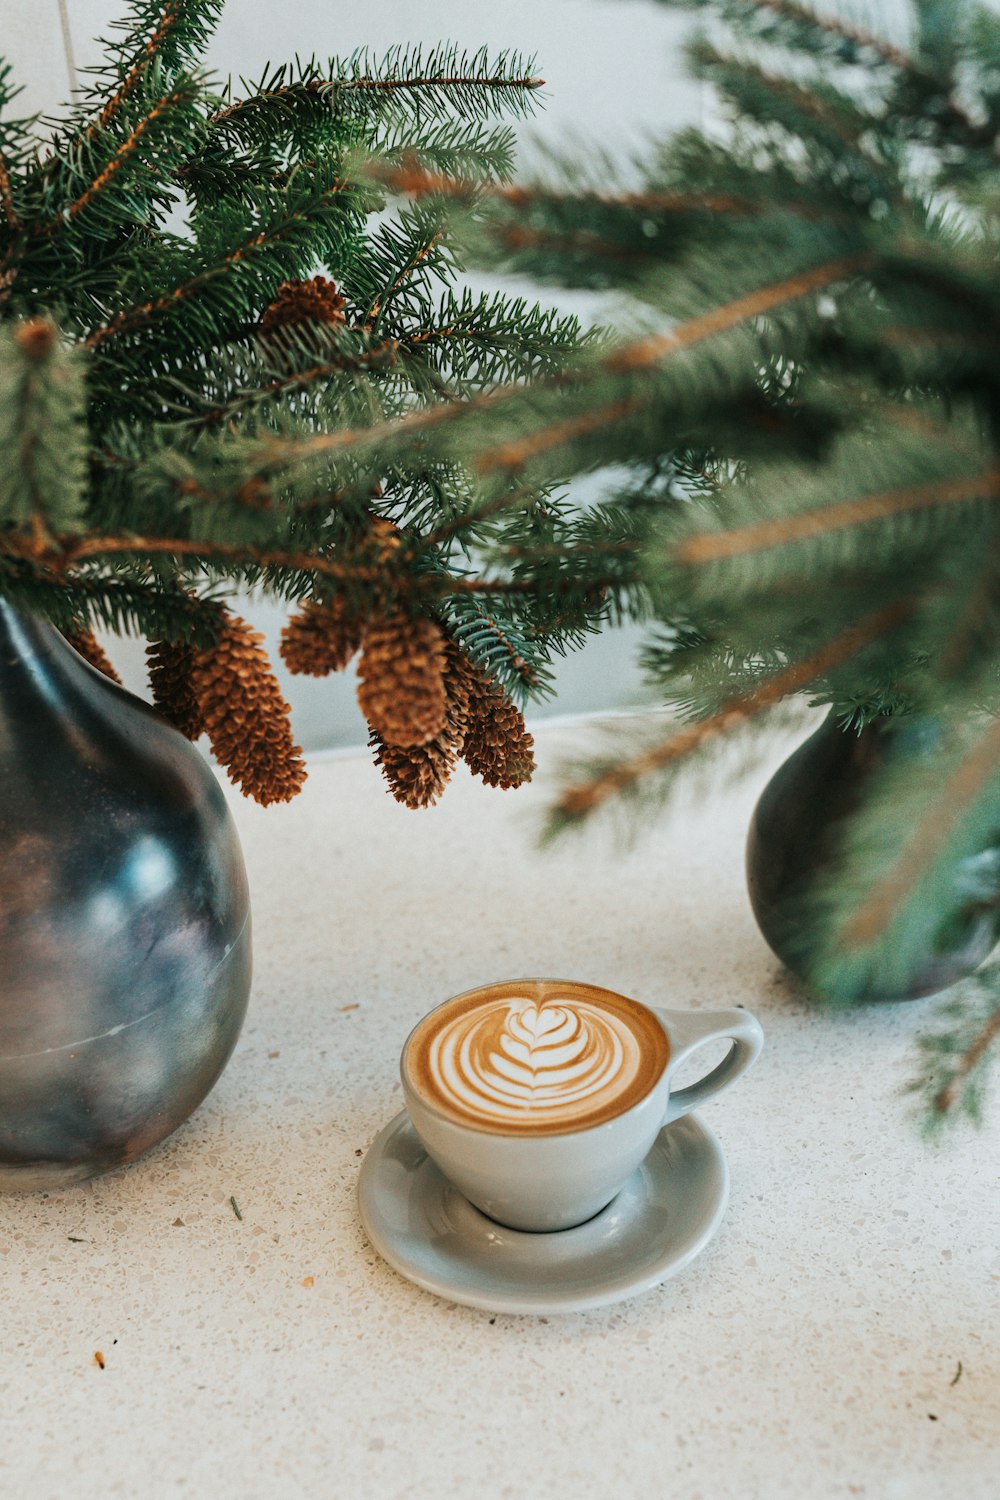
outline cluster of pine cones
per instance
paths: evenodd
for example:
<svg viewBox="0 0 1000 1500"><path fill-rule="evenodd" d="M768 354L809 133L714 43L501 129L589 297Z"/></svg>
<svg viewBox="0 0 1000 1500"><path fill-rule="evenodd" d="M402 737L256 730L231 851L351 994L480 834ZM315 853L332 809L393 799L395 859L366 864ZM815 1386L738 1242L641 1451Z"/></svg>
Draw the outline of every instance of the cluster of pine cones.
<svg viewBox="0 0 1000 1500"><path fill-rule="evenodd" d="M534 769L533 742L519 710L487 675L432 620L398 611L368 624L350 618L338 602L308 601L286 624L281 641L282 657L292 672L321 676L344 668L360 649L359 701L371 729L370 743L394 798L413 809L433 805L442 793L460 757L490 786L516 787L529 779ZM204 648L160 640L147 648L151 691L159 711L191 740L207 734L217 760L246 794L263 804L290 800L300 789L307 775L300 748L293 742L289 709L263 647L263 637L235 614L225 611L213 646ZM82 628L66 638L92 664L114 680L120 680L92 633Z"/></svg>
<svg viewBox="0 0 1000 1500"><path fill-rule="evenodd" d="M510 788L529 780L534 769L533 744L521 714L492 679L475 665L434 621L398 610L370 623L351 618L338 602L307 601L282 632L281 653L291 672L321 676L342 669L361 651L359 701L371 729L371 744L393 796L413 809L433 805L444 789L460 756L489 785ZM292 799L307 776L300 747L293 742L289 709L262 645L264 637L230 611L224 609L214 643L206 648L165 641L153 642L147 650L151 691L159 711L191 740L207 734L216 758L245 793L264 805ZM300 335L309 327L344 325L346 301L332 281L320 276L282 283L260 321L261 332L277 347L288 330ZM116 681L121 681L90 630L82 626L65 637L94 666ZM373 516L372 529L388 550L397 544L395 527Z"/></svg>
<svg viewBox="0 0 1000 1500"><path fill-rule="evenodd" d="M359 649L359 702L371 729L370 743L393 796L413 809L432 805L445 789L459 757L489 785L511 789L529 780L534 769L533 742L519 710L485 672L473 663L434 621L398 610L366 625L350 619L336 601L328 603L310 602L286 624L281 643L282 657L292 672L320 675L343 668Z"/></svg>

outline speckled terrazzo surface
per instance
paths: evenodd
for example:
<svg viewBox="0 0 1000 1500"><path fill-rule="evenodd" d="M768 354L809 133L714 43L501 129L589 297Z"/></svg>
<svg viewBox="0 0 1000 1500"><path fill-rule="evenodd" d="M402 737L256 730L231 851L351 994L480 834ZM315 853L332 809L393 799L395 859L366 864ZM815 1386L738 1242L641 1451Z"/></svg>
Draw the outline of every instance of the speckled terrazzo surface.
<svg viewBox="0 0 1000 1500"><path fill-rule="evenodd" d="M667 1497L671 1500L995 1500L1000 1491L1000 1118L932 1149L921 1140L901 1088L913 1066L913 1038L938 1001L818 1018L793 997L755 931L742 886L742 831L767 768L739 789L676 815L626 856L597 840L540 856L530 841L540 790L505 796L461 779L432 814L403 813L362 756L318 762L299 802L268 814L233 800L254 888L257 972L249 1022L226 1074L192 1121L146 1160L90 1185L47 1196L0 1199L0 1493L25 1500L87 1500L91 1497L363 1497ZM683 1275L641 1298L596 1312L542 1320L477 1312L441 1302L402 1281L374 1255L358 1224L354 1195L362 1151L400 1104L395 1059L408 1028L431 1003L479 982L529 972L581 977L668 1006L748 1005L765 1024L767 1049L753 1073L703 1112L728 1153L733 1195L719 1236ZM552 725L539 737L543 766L583 730Z"/></svg>

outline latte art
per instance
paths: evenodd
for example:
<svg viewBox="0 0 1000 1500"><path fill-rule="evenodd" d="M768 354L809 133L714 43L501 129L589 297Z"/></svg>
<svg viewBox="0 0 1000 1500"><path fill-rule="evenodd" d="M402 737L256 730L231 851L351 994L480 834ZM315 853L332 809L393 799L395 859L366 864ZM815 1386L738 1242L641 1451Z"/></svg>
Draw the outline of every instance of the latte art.
<svg viewBox="0 0 1000 1500"><path fill-rule="evenodd" d="M543 1132L582 1128L611 1117L644 1096L662 1072L668 1055L665 1034L650 1013L635 1003L582 985L579 990L537 981L517 992L512 986L494 986L439 1009L421 1023L407 1047L407 1064L412 1078L439 1108L487 1129Z"/></svg>

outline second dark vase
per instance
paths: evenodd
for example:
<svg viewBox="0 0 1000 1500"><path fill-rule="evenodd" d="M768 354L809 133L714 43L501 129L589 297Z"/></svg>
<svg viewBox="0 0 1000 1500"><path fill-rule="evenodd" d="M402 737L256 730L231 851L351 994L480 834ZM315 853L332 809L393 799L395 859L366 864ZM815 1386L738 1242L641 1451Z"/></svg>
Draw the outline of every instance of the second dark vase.
<svg viewBox="0 0 1000 1500"><path fill-rule="evenodd" d="M858 812L872 776L895 750L900 735L908 735L912 754L915 732L909 720L884 720L866 726L860 733L840 728L832 713L814 734L779 768L760 798L751 821L747 847L747 879L752 908L761 931L772 950L792 972L804 978L809 967L810 935L803 925L802 902L811 885L826 871L835 854L838 838L846 821ZM1000 911L972 905L960 922L929 923L925 948L903 984L890 992L869 990L838 997L866 1001L913 999L942 990L975 971L1000 939ZM933 747L933 736L927 736L928 751Z"/></svg>

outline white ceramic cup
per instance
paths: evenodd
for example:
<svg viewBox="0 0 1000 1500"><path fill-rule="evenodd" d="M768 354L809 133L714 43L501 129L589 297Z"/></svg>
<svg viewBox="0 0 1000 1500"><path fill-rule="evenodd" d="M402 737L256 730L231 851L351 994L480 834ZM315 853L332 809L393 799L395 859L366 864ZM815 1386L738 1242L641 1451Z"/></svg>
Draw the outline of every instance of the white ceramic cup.
<svg viewBox="0 0 1000 1500"><path fill-rule="evenodd" d="M643 1098L602 1123L571 1132L519 1134L461 1121L444 1112L418 1090L407 1069L407 1048L417 1028L408 1037L401 1056L401 1076L406 1105L413 1127L431 1159L472 1204L499 1223L520 1230L551 1232L582 1224L606 1207L645 1158L662 1127L684 1115L727 1086L757 1059L764 1037L757 1018L742 1009L685 1012L642 1007L651 1011L666 1033L669 1050L666 1066ZM673 1092L671 1086L675 1073L697 1048L722 1039L733 1043L722 1061L697 1082ZM595 988L567 981L544 981L564 991ZM510 981L511 994L519 993L527 981Z"/></svg>

